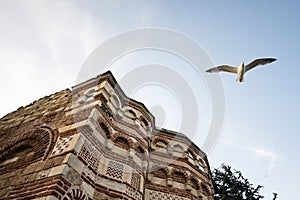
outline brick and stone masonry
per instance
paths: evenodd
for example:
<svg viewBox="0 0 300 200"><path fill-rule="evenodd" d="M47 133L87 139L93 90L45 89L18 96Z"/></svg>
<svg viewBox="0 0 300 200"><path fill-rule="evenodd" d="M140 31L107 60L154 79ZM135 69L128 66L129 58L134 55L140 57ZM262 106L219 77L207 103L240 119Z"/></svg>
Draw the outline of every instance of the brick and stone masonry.
<svg viewBox="0 0 300 200"><path fill-rule="evenodd" d="M156 128L154 118L143 104L127 97L122 90L111 73L107 72L95 78L74 86L71 90L67 89L42 98L5 116L0 119L0 200L9 199L32 199L47 200L56 199L69 200L73 199L86 200L90 199L99 200L117 199L144 200L191 200L198 199L213 200L213 189L209 165L206 155L188 138L184 134L164 129Z"/></svg>

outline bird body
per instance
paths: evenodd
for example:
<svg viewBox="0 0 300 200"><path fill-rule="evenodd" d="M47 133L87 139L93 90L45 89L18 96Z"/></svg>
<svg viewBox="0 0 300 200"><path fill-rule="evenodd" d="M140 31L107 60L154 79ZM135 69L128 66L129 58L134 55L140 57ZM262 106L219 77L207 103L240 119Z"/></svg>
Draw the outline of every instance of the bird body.
<svg viewBox="0 0 300 200"><path fill-rule="evenodd" d="M259 65L264 65L273 62L277 60L276 58L259 58L261 59L257 59L246 65L245 66L243 61L239 67L224 65L219 66L206 70L206 72L218 72L223 71L237 74L237 81L239 82L243 82L245 73L250 70Z"/></svg>
<svg viewBox="0 0 300 200"><path fill-rule="evenodd" d="M242 82L243 82L244 78L245 70L244 62L243 61L239 67L238 66L237 73L237 81Z"/></svg>

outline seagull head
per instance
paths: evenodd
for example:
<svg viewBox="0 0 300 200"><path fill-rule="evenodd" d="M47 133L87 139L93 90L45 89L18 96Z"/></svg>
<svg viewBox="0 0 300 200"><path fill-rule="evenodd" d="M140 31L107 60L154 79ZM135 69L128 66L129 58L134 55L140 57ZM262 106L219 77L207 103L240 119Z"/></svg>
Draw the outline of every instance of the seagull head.
<svg viewBox="0 0 300 200"><path fill-rule="evenodd" d="M243 68L244 68L244 62L242 62L240 66Z"/></svg>

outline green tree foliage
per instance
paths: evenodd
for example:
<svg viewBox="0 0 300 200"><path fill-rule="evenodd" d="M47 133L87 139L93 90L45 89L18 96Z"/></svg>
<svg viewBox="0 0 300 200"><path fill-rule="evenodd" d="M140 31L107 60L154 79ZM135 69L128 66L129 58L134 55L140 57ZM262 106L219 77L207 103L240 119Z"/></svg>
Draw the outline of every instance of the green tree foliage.
<svg viewBox="0 0 300 200"><path fill-rule="evenodd" d="M224 164L222 164L220 169L214 169L212 174L214 187L215 191L214 199L217 200L257 200L265 198L263 196L259 194L259 190L264 186L259 185L255 187L247 179L243 177L241 172L231 168L231 167Z"/></svg>

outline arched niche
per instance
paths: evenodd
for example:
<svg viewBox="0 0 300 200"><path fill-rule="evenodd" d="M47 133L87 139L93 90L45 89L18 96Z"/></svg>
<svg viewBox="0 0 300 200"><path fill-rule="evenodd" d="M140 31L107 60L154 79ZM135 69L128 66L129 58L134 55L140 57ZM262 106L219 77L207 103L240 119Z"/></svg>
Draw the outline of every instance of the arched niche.
<svg viewBox="0 0 300 200"><path fill-rule="evenodd" d="M206 196L210 196L211 195L211 191L209 187L209 186L202 182L201 183L201 189L204 195Z"/></svg>
<svg viewBox="0 0 300 200"><path fill-rule="evenodd" d="M136 154L139 158L143 160L146 159L147 153L147 151L142 146L138 145L137 147L136 145L135 151L136 149Z"/></svg>
<svg viewBox="0 0 300 200"><path fill-rule="evenodd" d="M135 120L137 117L137 115L135 111L130 108L126 108L128 109L125 109L124 114L125 116L133 120Z"/></svg>
<svg viewBox="0 0 300 200"><path fill-rule="evenodd" d="M175 170L177 171L173 171L172 176L173 181L175 181L181 183L186 183L187 179L184 173L184 172L179 171Z"/></svg>
<svg viewBox="0 0 300 200"><path fill-rule="evenodd" d="M140 117L140 123L142 127L146 130L148 130L149 126L149 124L147 120L143 117Z"/></svg>
<svg viewBox="0 0 300 200"><path fill-rule="evenodd" d="M190 180L191 185L193 189L197 191L200 190L201 186L199 180L197 178L193 177L191 177Z"/></svg>
<svg viewBox="0 0 300 200"><path fill-rule="evenodd" d="M112 134L111 133L107 124L101 121L99 123L101 130L103 134L106 138L107 139L111 139Z"/></svg>
<svg viewBox="0 0 300 200"><path fill-rule="evenodd" d="M168 177L166 170L163 168L158 168L160 169L156 169L151 172L151 175L152 173L154 177L162 178L163 179L167 179Z"/></svg>
<svg viewBox="0 0 300 200"><path fill-rule="evenodd" d="M191 160L196 160L196 155L190 148L188 151L188 155Z"/></svg>
<svg viewBox="0 0 300 200"><path fill-rule="evenodd" d="M115 144L115 145L125 149L128 150L131 148L134 149L134 145L135 146L131 138L127 135L120 132L118 132L113 135L112 140Z"/></svg>
<svg viewBox="0 0 300 200"><path fill-rule="evenodd" d="M152 143L152 150L157 151L163 153L167 153L168 151L168 141L167 141L164 139L160 137L156 137Z"/></svg>
<svg viewBox="0 0 300 200"><path fill-rule="evenodd" d="M114 142L116 146L118 146L127 150L129 150L130 146L128 140L124 137L120 136L116 138Z"/></svg>
<svg viewBox="0 0 300 200"><path fill-rule="evenodd" d="M182 145L178 144L175 144L172 149L174 152L180 153L184 153L185 151L185 150Z"/></svg>
<svg viewBox="0 0 300 200"><path fill-rule="evenodd" d="M115 108L122 108L122 103L118 96L116 94L112 94L110 98L110 101Z"/></svg>
<svg viewBox="0 0 300 200"><path fill-rule="evenodd" d="M23 140L25 141L20 141L17 143L13 145L4 151L0 153L0 163L3 164L14 162L18 160L23 159L29 156L34 154L34 147L29 143L33 143L29 140Z"/></svg>
<svg viewBox="0 0 300 200"><path fill-rule="evenodd" d="M1 165L7 165L7 170L14 170L31 164L38 161L46 159L54 144L54 139L53 132L49 130L42 128L44 129L37 129L33 131L25 133L18 137L16 137L16 140L10 141L5 147L1 149L0 154L0 161ZM14 135L16 134L12 133L12 139Z"/></svg>

